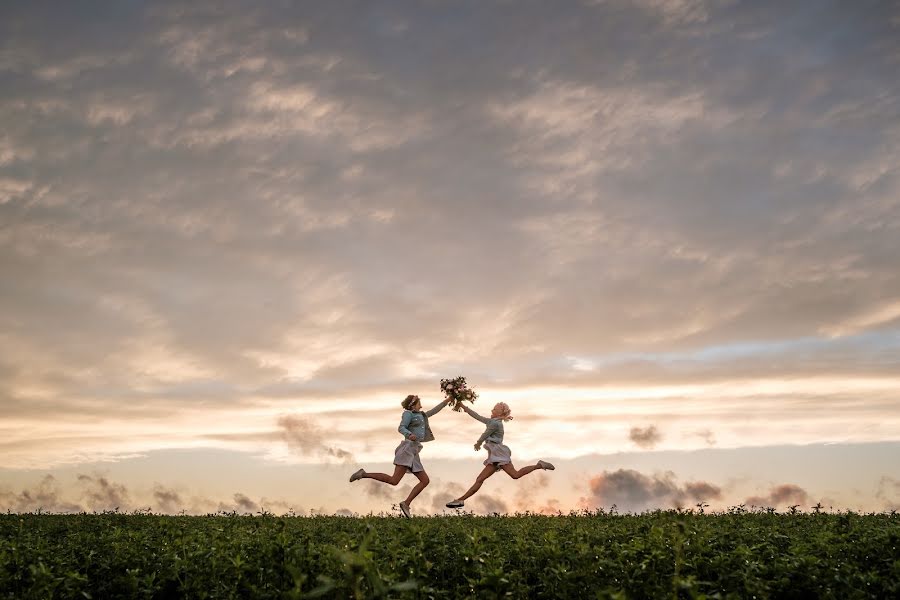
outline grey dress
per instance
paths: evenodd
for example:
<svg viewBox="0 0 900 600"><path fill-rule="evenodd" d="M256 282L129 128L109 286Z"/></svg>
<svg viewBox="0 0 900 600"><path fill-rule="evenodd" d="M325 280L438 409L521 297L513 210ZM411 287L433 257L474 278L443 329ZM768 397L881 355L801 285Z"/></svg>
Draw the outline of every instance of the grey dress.
<svg viewBox="0 0 900 600"><path fill-rule="evenodd" d="M486 425L485 431L479 438L476 445L483 444L488 453L488 457L483 463L485 466L493 464L498 471L503 465L511 463L511 452L510 448L502 443L504 438L504 424L501 419L487 418L464 406L464 410L471 416Z"/></svg>

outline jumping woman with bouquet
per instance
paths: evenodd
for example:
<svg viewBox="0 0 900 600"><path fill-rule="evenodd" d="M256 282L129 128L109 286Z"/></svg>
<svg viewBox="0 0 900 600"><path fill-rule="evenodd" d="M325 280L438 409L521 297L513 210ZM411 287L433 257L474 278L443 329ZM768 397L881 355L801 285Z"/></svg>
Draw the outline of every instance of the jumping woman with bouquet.
<svg viewBox="0 0 900 600"><path fill-rule="evenodd" d="M514 479L518 479L535 470L555 470L554 465L542 460L518 470L514 467L511 461L511 451L508 446L503 444L504 432L504 422L512 419L511 411L508 405L502 402L496 404L492 410L490 419L483 417L461 403L456 404L470 416L486 425L486 429L474 446L476 451L480 451L483 443L488 452L488 456L484 463L484 467L477 477L474 483L466 493L460 497L447 503L447 508L459 508L464 506L464 502L478 491L486 480L499 470L503 470Z"/></svg>
<svg viewBox="0 0 900 600"><path fill-rule="evenodd" d="M407 519L411 516L409 506L419 493L429 484L430 480L420 459L419 453L424 443L435 439L429 425L428 418L436 414L451 402L448 398L427 412L421 411L421 402L417 395L409 395L400 403L404 410L398 430L405 438L396 449L393 463L395 467L393 474L377 473L368 473L361 468L350 477L350 483L361 479L368 478L395 486L407 472L411 472L419 481L404 501L399 502L400 510Z"/></svg>

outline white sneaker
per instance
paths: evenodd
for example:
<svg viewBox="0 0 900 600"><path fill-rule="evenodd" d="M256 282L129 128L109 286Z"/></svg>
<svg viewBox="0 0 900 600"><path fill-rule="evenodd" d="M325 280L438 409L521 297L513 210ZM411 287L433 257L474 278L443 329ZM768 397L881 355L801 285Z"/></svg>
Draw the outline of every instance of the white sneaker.
<svg viewBox="0 0 900 600"><path fill-rule="evenodd" d="M359 469L358 471L351 475L350 479L349 480L350 482L354 482L362 478L365 473L364 469Z"/></svg>
<svg viewBox="0 0 900 600"><path fill-rule="evenodd" d="M555 470L555 466L551 463L541 460L539 460L537 464L541 469L546 470Z"/></svg>
<svg viewBox="0 0 900 600"><path fill-rule="evenodd" d="M404 501L399 502L399 507L403 515L407 518L411 518L411 515L410 510L408 504Z"/></svg>
<svg viewBox="0 0 900 600"><path fill-rule="evenodd" d="M444 505L448 508L460 508L464 506L464 501L459 500L455 500L447 503Z"/></svg>

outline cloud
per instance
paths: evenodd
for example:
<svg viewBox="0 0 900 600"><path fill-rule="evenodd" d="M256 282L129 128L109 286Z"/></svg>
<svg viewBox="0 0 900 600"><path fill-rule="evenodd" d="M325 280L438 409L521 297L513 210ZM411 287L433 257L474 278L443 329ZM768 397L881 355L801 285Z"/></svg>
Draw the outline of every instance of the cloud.
<svg viewBox="0 0 900 600"><path fill-rule="evenodd" d="M449 501L460 497L469 487L455 482L446 482L437 480L427 487L413 505L414 510L428 511L434 514L455 514L455 509L449 509L444 505ZM509 502L497 493L486 492L483 487L478 493L466 501L465 510L479 514L504 514L513 510Z"/></svg>
<svg viewBox="0 0 900 600"><path fill-rule="evenodd" d="M542 502L537 498L542 492L550 487L551 479L549 475L542 471L536 471L523 478L516 481L516 491L512 501L512 506L514 510L519 512L530 511L541 512L536 506Z"/></svg>
<svg viewBox="0 0 900 600"><path fill-rule="evenodd" d="M885 511L900 511L900 479L888 476L884 476L880 478L875 496L878 499L883 502Z"/></svg>
<svg viewBox="0 0 900 600"><path fill-rule="evenodd" d="M153 491L153 498L157 505L154 506L155 512L173 514L182 509L182 500L180 495L176 490L167 488L159 484L155 484Z"/></svg>
<svg viewBox="0 0 900 600"><path fill-rule="evenodd" d="M262 497L259 501L260 510L270 512L281 515L290 514L300 514L303 512L303 508L294 503L280 499L273 499Z"/></svg>
<svg viewBox="0 0 900 600"><path fill-rule="evenodd" d="M74 513L81 512L85 509L80 505L63 498L58 480L52 475L45 475L35 487L25 489L18 493L0 489L0 509L7 510L18 513L37 511L59 513Z"/></svg>
<svg viewBox="0 0 900 600"><path fill-rule="evenodd" d="M619 469L611 472L607 470L589 480L590 495L581 501L589 508L609 508L615 505L619 510L638 512L649 509L684 506L690 503L721 499L721 488L706 482L690 482L682 486L677 483L675 476L671 471L650 476L631 469Z"/></svg>
<svg viewBox="0 0 900 600"><path fill-rule="evenodd" d="M33 512L40 510L44 512L67 513L116 510L126 512L149 507L154 513L200 515L218 512L256 513L262 510L278 514L300 514L304 510L295 504L284 500L264 497L256 499L247 494L236 492L227 500L219 500L200 495L189 495L177 488L156 482L150 490L129 490L127 486L100 474L78 474L69 485L50 475L46 475L36 484L17 493L7 489L0 489L0 510L9 510L13 512ZM78 497L82 502L72 501L70 497Z"/></svg>
<svg viewBox="0 0 900 600"><path fill-rule="evenodd" d="M484 493L480 491L467 502L466 507L474 512L484 514L493 514L497 513L502 514L509 512L509 506L503 498L496 494Z"/></svg>
<svg viewBox="0 0 900 600"><path fill-rule="evenodd" d="M257 511L259 507L257 503L253 501L245 495L241 493L236 493L233 498L234 504L240 511L247 512L253 512Z"/></svg>
<svg viewBox="0 0 900 600"><path fill-rule="evenodd" d="M716 438L715 434L712 430L708 429L703 429L691 433L690 435L694 437L698 437L702 439L706 444L706 445L711 447L716 445Z"/></svg>
<svg viewBox="0 0 900 600"><path fill-rule="evenodd" d="M106 477L101 475L92 475L78 474L77 480L81 487L81 493L88 508L95 511L118 510L125 512L132 509L129 492L126 487L122 484L111 481Z"/></svg>
<svg viewBox="0 0 900 600"><path fill-rule="evenodd" d="M689 499L700 501L708 499L721 499L721 488L707 482L688 482L683 486L684 494Z"/></svg>
<svg viewBox="0 0 900 600"><path fill-rule="evenodd" d="M340 508L336 509L323 507L311 509L309 512L311 516L339 516L352 517L358 514L347 508Z"/></svg>
<svg viewBox="0 0 900 600"><path fill-rule="evenodd" d="M881 6L850 5L810 13L801 6L684 0L485 4L459 15L451 28L437 6L370 8L271 3L250 12L208 1L178 7L130 3L127 10L48 10L30 2L2 8L0 68L16 81L0 89L0 281L15 282L0 294L0 359L14 374L0 383L6 416L25 425L4 442L4 457L15 466L48 466L200 444L258 452L265 441L223 437L218 419L251 420L261 405L305 419L322 404L375 390L399 394L446 371L477 374L484 386L602 386L624 380L641 385L732 382L732 391L757 378L786 382L828 374L848 380L894 376L900 348L888 340L896 326L900 280L893 259L900 250L896 66L897 38ZM891 438L897 398L895 384L877 398L859 388L827 403L814 424L801 411L815 398L777 391L780 409L771 413L780 442ZM311 423L280 432L295 453L317 460L348 460L351 448L324 438ZM659 410L688 420L704 410L742 416L749 404L721 398L670 397ZM728 445L756 444L757 433L703 423ZM588 398L572 401L575 412L599 411L600 403ZM549 416L551 427L564 431L566 421ZM862 54L870 58L862 66L845 58Z"/></svg>
<svg viewBox="0 0 900 600"><path fill-rule="evenodd" d="M443 482L439 481L425 489L430 493L431 499L430 507L432 512L438 514L445 512L453 511L455 509L447 509L445 504L451 500L455 499L464 494L467 489L461 484L453 482Z"/></svg>
<svg viewBox="0 0 900 600"><path fill-rule="evenodd" d="M661 434L654 424L644 428L636 427L632 427L629 432L629 439L638 446L645 449L652 449L663 439Z"/></svg>
<svg viewBox="0 0 900 600"><path fill-rule="evenodd" d="M768 494L761 496L750 496L743 502L748 505L760 507L772 507L774 508L795 505L801 505L804 509L810 502L809 494L802 488L794 484L781 484L771 488Z"/></svg>
<svg viewBox="0 0 900 600"><path fill-rule="evenodd" d="M551 515L558 514L562 512L561 504L559 500L555 498L550 498L544 504L539 507L535 509L526 509L531 510L540 514Z"/></svg>
<svg viewBox="0 0 900 600"><path fill-rule="evenodd" d="M184 494L157 484L154 489L154 499L161 504L154 507L155 511L166 514L177 514L183 512L190 515L202 515L222 512L227 513L237 512L253 514L264 511L280 515L291 514L303 514L303 509L296 504L282 499L273 499L264 497L256 499L247 494L236 492L224 501L201 495L193 495L186 498Z"/></svg>
<svg viewBox="0 0 900 600"><path fill-rule="evenodd" d="M361 481L361 486L365 494L370 497L385 500L386 500L395 496L392 492L396 492L396 488L374 480L365 479Z"/></svg>
<svg viewBox="0 0 900 600"><path fill-rule="evenodd" d="M277 423L281 430L283 438L290 449L303 455L315 455L335 458L345 463L353 463L353 457L351 453L338 447L326 443L327 434L310 420L304 417L293 415L280 416ZM333 432L332 436L337 437L338 434Z"/></svg>
<svg viewBox="0 0 900 600"><path fill-rule="evenodd" d="M386 501L397 501L406 497L412 489L413 484L399 484L396 487L369 479L365 479L360 482L364 493L371 498Z"/></svg>

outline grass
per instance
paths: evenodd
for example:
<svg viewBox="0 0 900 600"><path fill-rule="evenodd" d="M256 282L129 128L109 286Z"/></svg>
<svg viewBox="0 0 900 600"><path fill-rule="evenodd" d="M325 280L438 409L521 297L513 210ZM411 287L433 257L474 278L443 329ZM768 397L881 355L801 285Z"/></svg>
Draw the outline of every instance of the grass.
<svg viewBox="0 0 900 600"><path fill-rule="evenodd" d="M728 513L704 514L680 511L661 511L637 515L620 515L601 512L551 516L529 515L482 517L471 515L406 519L391 517L299 517L216 515L201 517L111 513L63 515L35 514L0 514L0 598L468 598L896 598L900 597L900 517L894 514L746 512L736 508Z"/></svg>

